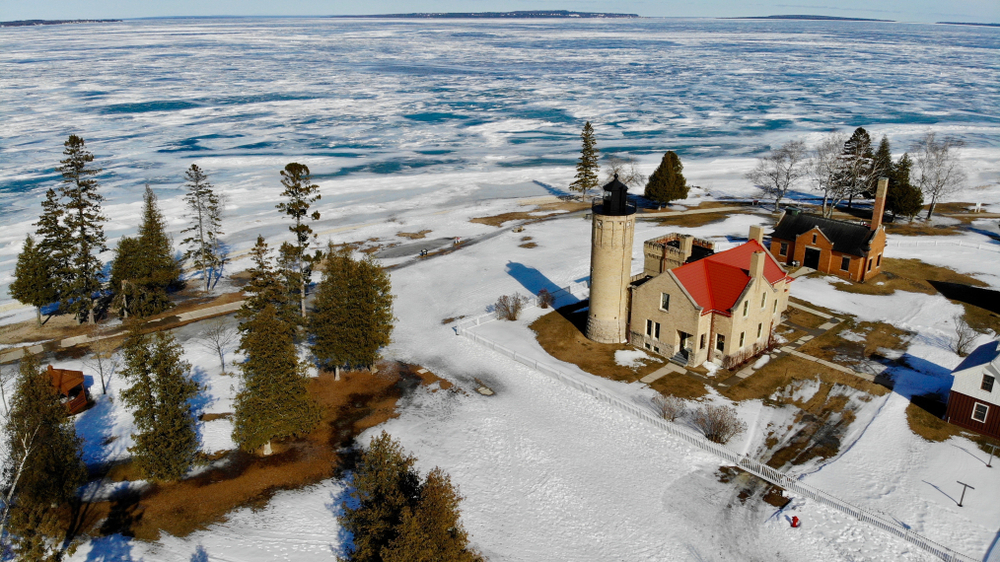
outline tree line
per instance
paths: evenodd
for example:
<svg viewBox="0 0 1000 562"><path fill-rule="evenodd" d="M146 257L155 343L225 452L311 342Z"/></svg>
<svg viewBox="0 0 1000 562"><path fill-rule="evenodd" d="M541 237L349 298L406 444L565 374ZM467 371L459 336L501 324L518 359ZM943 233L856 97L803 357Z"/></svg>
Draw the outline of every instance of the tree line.
<svg viewBox="0 0 1000 562"><path fill-rule="evenodd" d="M894 161L888 137L884 135L876 148L870 134L861 126L849 136L841 132L830 133L810 150L801 139L791 140L759 157L756 166L744 175L767 197L775 201L775 207L800 181L808 179L823 196L823 216L830 217L838 205L846 201L849 208L855 198L873 198L880 177L889 178L886 208L894 216L902 216L911 220L923 209L925 196L930 199L926 217L932 218L937 203L961 187L966 177L958 159L958 150L962 145L960 140L948 138L941 139L932 131L910 146L914 158L907 151Z"/></svg>

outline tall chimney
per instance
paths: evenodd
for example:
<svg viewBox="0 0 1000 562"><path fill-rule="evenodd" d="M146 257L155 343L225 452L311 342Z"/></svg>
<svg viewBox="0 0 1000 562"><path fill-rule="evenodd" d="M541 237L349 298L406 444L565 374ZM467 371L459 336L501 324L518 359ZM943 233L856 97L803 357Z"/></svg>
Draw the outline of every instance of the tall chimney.
<svg viewBox="0 0 1000 562"><path fill-rule="evenodd" d="M887 189L889 180L885 177L881 177L878 181L876 195L873 209L873 213L870 227L872 231L877 231L881 225L886 203Z"/></svg>
<svg viewBox="0 0 1000 562"><path fill-rule="evenodd" d="M685 234L687 235L681 235L678 241L679 243L679 249L682 253L683 257L682 263L686 263L691 256L693 249L693 244L694 236Z"/></svg>
<svg viewBox="0 0 1000 562"><path fill-rule="evenodd" d="M751 278L758 278L763 276L764 268L766 261L766 256L764 252L757 251L753 253L751 257L750 268L749 274Z"/></svg>
<svg viewBox="0 0 1000 562"><path fill-rule="evenodd" d="M762 245L763 243L763 228L758 225L750 226L749 233L749 239L755 240Z"/></svg>

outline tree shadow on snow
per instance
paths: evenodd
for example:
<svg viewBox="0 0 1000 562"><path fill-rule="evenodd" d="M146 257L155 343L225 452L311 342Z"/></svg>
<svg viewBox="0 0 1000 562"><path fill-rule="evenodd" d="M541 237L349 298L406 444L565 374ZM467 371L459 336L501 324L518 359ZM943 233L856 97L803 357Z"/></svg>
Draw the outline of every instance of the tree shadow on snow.
<svg viewBox="0 0 1000 562"><path fill-rule="evenodd" d="M331 553L339 559L348 557L349 550L353 545L353 535L339 524L339 518L344 512L343 507L345 503L352 508L358 507L359 502L354 498L350 494L352 490L352 475L347 475L344 479L344 487L338 492L330 492L330 501L324 505L337 521L337 526L335 536L335 542L328 545Z"/></svg>
<svg viewBox="0 0 1000 562"><path fill-rule="evenodd" d="M545 290L552 294L562 289L537 269L515 262L508 262L506 266L506 272L516 280L532 295L537 295L540 291ZM564 295L559 295L559 305L562 306L579 303L581 300L570 294Z"/></svg>
<svg viewBox="0 0 1000 562"><path fill-rule="evenodd" d="M207 551L202 545L197 545L195 552L191 554L190 562L209 562L209 559Z"/></svg>
<svg viewBox="0 0 1000 562"><path fill-rule="evenodd" d="M86 562L139 562L143 559L137 559L133 558L131 540L127 537L117 534L96 538L91 541L91 549L86 558Z"/></svg>

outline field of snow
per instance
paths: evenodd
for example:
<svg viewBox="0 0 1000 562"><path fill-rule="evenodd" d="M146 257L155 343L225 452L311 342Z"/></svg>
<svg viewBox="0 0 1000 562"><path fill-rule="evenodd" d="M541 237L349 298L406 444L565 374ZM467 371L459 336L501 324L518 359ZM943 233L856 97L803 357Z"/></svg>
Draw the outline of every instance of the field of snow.
<svg viewBox="0 0 1000 562"><path fill-rule="evenodd" d="M667 148L682 154L693 201L755 196L741 175L767 147L801 135L812 143L828 130L866 126L874 135L889 134L897 154L926 130L957 135L968 143L961 156L971 179L957 198L1000 210L1000 74L995 56L1000 40L995 29L897 25L656 20L629 22L404 22L248 19L131 21L115 26L52 26L0 30L0 64L13 69L0 84L0 148L0 291L5 292L25 232L36 218L43 192L59 180L55 168L67 134L82 134L102 167L109 240L135 231L143 182L155 188L175 238L184 224L180 186L183 170L196 161L228 199L226 231L235 271L259 232L276 248L289 232L274 207L279 198L278 170L291 160L309 164L322 193L321 241L396 240L395 233L431 230L428 238L473 237L497 230L467 219L525 209L515 198L566 194L584 120L594 121L601 150L634 154L648 174ZM441 319L482 314L498 295L564 286L588 276L589 222L565 216L393 272L398 326L387 356L420 364L470 391L477 377L496 391L495 397L419 391L385 427L418 457L421 470L441 465L466 495L462 512L473 543L493 560L642 561L924 561L932 558L887 535L799 497L785 513L739 504L735 487L717 481L718 460L455 334ZM958 358L948 350L951 317L960 309L938 295L868 297L839 292L821 278L793 282L793 295L866 320L884 321L918 334L906 350L916 371L898 370L896 391L858 419L854 444L828 465L810 467L804 481L844 498L882 510L952 548L979 557L1000 528L998 477L980 464L981 452L965 439L930 445L909 432L903 411L909 394L945 387ZM278 493L264 510L236 510L227 521L184 538L166 537L154 545L112 536L82 545L72 561L123 560L193 561L333 560L346 541L335 517L348 482L327 481L308 489ZM103 398L76 422L90 462L122 458L131 442L131 420L118 401ZM196 379L207 387L195 406L199 412L229 412L236 379L221 375L216 356L194 344L196 324L176 331ZM971 248L890 246L890 257L917 257L1000 285L1000 261ZM731 244L745 237L749 226L769 221L765 215L742 215L685 232ZM756 429L785 416L753 401L739 407L752 429L733 448L752 453L764 438ZM231 448L228 421L199 423L204 451ZM537 347L526 325L530 316L515 324L490 325L491 336ZM0 323L30 318L32 312L8 300L0 300ZM666 230L639 222L632 269L641 269L641 241ZM600 380L599 384L639 400L649 397L648 389ZM977 486L962 509L953 504L956 478ZM986 244L996 225L985 221L962 240ZM795 513L804 527L792 530L785 519ZM518 247L527 234L539 247ZM803 185L791 198L812 197Z"/></svg>

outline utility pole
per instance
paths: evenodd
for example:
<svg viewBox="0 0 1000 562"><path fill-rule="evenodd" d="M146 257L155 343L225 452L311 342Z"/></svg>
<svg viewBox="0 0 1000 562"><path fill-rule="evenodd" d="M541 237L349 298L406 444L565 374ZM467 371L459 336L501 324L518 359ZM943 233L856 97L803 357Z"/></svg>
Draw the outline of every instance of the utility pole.
<svg viewBox="0 0 1000 562"><path fill-rule="evenodd" d="M957 481L957 483L963 486L963 492L962 492L960 500L958 504L958 507L963 507L964 496L966 491L966 489L971 489L975 490L975 488L970 485Z"/></svg>

